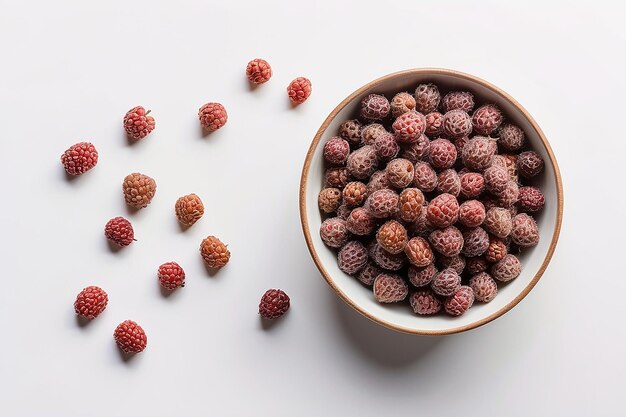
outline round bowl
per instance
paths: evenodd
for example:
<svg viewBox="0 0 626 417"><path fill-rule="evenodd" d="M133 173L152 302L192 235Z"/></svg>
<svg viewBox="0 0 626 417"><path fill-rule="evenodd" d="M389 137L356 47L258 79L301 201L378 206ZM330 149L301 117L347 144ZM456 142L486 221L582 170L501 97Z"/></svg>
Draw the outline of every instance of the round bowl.
<svg viewBox="0 0 626 417"><path fill-rule="evenodd" d="M563 205L563 192L560 174L556 160L546 137L531 115L514 99L501 89L475 76L447 69L413 69L387 75L371 82L358 89L344 100L330 113L317 132L307 154L302 173L300 189L300 215L304 234L309 251L322 276L341 298L361 314L375 322L397 331L413 334L428 335L441 335L462 332L485 324L503 315L521 301L531 290L541 277L549 263L556 246L561 226ZM370 93L380 93L390 97L398 91L413 91L418 84L425 82L434 82L444 91L457 90L468 90L475 94L477 103L486 102L496 103L502 110L508 120L520 126L526 134L530 147L541 155L545 161L544 171L535 182L545 195L545 206L536 218L540 232L540 241L538 245L524 251L520 258L522 263L522 272L520 276L499 288L498 295L488 304L475 303L464 315L457 317L442 315L427 317L416 316L406 304L398 305L380 304L374 300L372 291L364 286L355 278L344 273L338 268L336 253L324 245L319 235L319 229L323 219L317 204L317 196L323 185L324 162L322 152L324 142L336 133L342 122L356 115L361 98Z"/></svg>

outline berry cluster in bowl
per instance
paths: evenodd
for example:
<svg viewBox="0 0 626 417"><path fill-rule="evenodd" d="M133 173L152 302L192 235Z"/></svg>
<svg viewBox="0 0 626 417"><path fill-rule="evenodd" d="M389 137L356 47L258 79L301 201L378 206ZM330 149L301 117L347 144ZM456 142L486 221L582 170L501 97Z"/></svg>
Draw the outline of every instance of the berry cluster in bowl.
<svg viewBox="0 0 626 417"><path fill-rule="evenodd" d="M320 228L320 236L325 245L336 250L339 268L372 289L374 298L381 303L407 302L417 315L432 315L443 311L452 316L463 315L475 302L488 303L496 297L499 286L518 277L522 268L518 255L522 250L539 244L539 230L534 217L544 207L544 194L534 184L545 163L538 153L529 148L524 131L518 126L509 122L496 104L482 101L470 91L442 91L433 83L418 84L414 93L400 92L389 98L379 94L369 94L362 98L357 116L342 123L337 134L324 143L323 154L325 165L324 184L318 196L319 208L325 218Z"/></svg>

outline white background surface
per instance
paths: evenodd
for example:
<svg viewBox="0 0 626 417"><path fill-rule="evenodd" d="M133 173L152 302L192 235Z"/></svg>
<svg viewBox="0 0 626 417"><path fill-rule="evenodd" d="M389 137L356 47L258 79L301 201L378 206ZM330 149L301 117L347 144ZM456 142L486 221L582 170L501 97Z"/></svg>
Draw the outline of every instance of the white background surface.
<svg viewBox="0 0 626 417"><path fill-rule="evenodd" d="M624 174L625 12L612 2L575 3L416 2L285 2L134 1L130 2L41 1L33 2L0 0L0 172L4 188L0 218L3 287L0 293L0 415L9 416L219 415L224 416L416 415L623 416L625 290L623 259ZM517 98L536 118L551 142L561 168L565 190L565 214L560 243L547 273L526 299L499 320L474 331L450 337L416 337L395 333L367 321L341 302L320 277L308 255L300 227L297 202L299 175L305 152L318 126L339 101L367 81L396 70L424 66L447 67L469 72L493 82ZM88 174L68 182L57 159L66 147L81 140L92 140L100 152L100 164ZM155 177L159 187L149 208L129 215L120 192L122 177L136 170ZM92 283L107 289L111 300L105 313L87 327L78 326L71 307L77 291ZM138 321L148 331L148 350L129 361L122 360L111 337L114 327L127 317ZM259 296L269 287L283 287L292 297L292 308L284 319L264 330L256 313ZM146 140L129 147L123 134L121 117L138 103L152 109L158 127ZM208 275L197 252L200 240L210 233L221 237L233 251L230 264L215 276ZM120 252L111 252L101 233L106 220L117 215L130 216L139 241ZM201 196L207 207L205 218L183 234L172 213L176 197L193 191ZM162 297L154 276L159 263L178 260L187 271L187 286L169 297ZM230 113L224 129L203 139L195 113L206 101L221 101ZM275 75L269 83L251 92L243 75L247 61L259 55L272 63ZM284 95L287 83L300 74L312 79L314 91L309 101L293 110Z"/></svg>

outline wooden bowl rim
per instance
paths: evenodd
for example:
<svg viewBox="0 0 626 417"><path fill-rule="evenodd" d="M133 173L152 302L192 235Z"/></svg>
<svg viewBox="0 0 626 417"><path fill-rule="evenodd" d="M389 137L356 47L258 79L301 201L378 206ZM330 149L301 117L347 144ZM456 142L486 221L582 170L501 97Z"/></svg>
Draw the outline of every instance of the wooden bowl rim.
<svg viewBox="0 0 626 417"><path fill-rule="evenodd" d="M307 246L316 266L326 281L343 300L362 315L375 322L388 328L408 334L427 335L444 335L464 332L478 327L490 322L503 315L519 303L532 289L537 283L545 271L552 257L557 244L561 228L563 209L563 189L560 171L552 149L542 130L528 111L506 92L492 84L478 77L459 71L441 68L417 68L392 73L381 77L366 84L355 91L340 103L329 115L318 130L308 150L302 171L300 186L299 205L301 222ZM394 324L372 315L350 299L335 283L321 261L313 245L306 210L306 188L311 161L314 153L322 137L329 125L343 108L368 90L372 90L382 83L394 78L407 75L418 75L422 76L441 75L451 76L471 81L493 91L503 97L518 110L522 113L538 134L545 148L554 170L557 192L557 217L551 242L546 255L537 273L528 285L510 302L499 310L484 318L466 325L443 330L422 330Z"/></svg>

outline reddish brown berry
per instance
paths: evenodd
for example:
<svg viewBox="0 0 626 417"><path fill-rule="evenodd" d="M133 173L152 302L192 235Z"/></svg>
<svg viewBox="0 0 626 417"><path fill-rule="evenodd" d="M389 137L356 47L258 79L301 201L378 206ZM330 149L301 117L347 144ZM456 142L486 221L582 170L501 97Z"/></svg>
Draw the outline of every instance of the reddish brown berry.
<svg viewBox="0 0 626 417"><path fill-rule="evenodd" d="M346 163L348 156L350 152L350 145L346 140L339 137L332 137L324 144L323 151L323 155L325 160L329 163L335 165L343 165Z"/></svg>
<svg viewBox="0 0 626 417"><path fill-rule="evenodd" d="M489 265L485 257L475 257L471 258L466 258L466 269L469 274L473 275L482 272L486 271Z"/></svg>
<svg viewBox="0 0 626 417"><path fill-rule="evenodd" d="M428 290L422 290L413 293L410 297L410 304L414 312L419 315L431 315L435 314L441 310L442 304L440 300L434 295L432 291Z"/></svg>
<svg viewBox="0 0 626 417"><path fill-rule="evenodd" d="M511 214L506 208L494 207L488 210L485 217L484 226L487 231L497 237L502 239L507 237L511 233L512 227L512 221Z"/></svg>
<svg viewBox="0 0 626 417"><path fill-rule="evenodd" d="M342 202L335 212L336 216L337 217L346 221L352 209L345 204L345 202Z"/></svg>
<svg viewBox="0 0 626 417"><path fill-rule="evenodd" d="M446 169L439 174L437 180L437 191L440 193L447 193L452 195L458 197L460 193L461 187L460 179L457 173L454 169Z"/></svg>
<svg viewBox="0 0 626 417"><path fill-rule="evenodd" d="M384 271L372 262L368 262L364 268L357 274L357 279L365 285L369 286L373 285L374 281L376 277L384 272Z"/></svg>
<svg viewBox="0 0 626 417"><path fill-rule="evenodd" d="M415 164L413 185L419 189L424 192L428 192L432 191L436 188L438 179L436 173L429 163L419 161Z"/></svg>
<svg viewBox="0 0 626 417"><path fill-rule="evenodd" d="M537 224L534 219L525 213L522 213L515 216L512 221L512 227L510 235L513 242L521 247L527 247L536 246L539 242L539 232Z"/></svg>
<svg viewBox="0 0 626 417"><path fill-rule="evenodd" d="M503 149L509 151L517 151L524 147L525 143L525 135L522 129L516 125L509 123L503 123L498 130L498 145Z"/></svg>
<svg viewBox="0 0 626 417"><path fill-rule="evenodd" d="M228 116L225 108L222 104L218 103L207 103L202 106L199 110L198 115L202 128L210 132L216 131L225 125L228 119Z"/></svg>
<svg viewBox="0 0 626 417"><path fill-rule="evenodd" d="M457 160L461 159L462 151L465 146L469 141L470 140L468 136L464 136L454 139L454 144L457 150Z"/></svg>
<svg viewBox="0 0 626 417"><path fill-rule="evenodd" d="M438 108L441 98L441 96L437 86L431 83L426 84L420 84L416 89L415 93L416 109L420 112L426 114L434 111Z"/></svg>
<svg viewBox="0 0 626 417"><path fill-rule="evenodd" d="M424 267L433 262L434 256L429 244L424 238L420 237L415 237L409 240L404 249L405 254L406 254L409 261L412 265L419 267Z"/></svg>
<svg viewBox="0 0 626 417"><path fill-rule="evenodd" d="M393 160L388 163L386 168L387 178L391 185L398 188L404 188L411 184L413 180L414 176L414 165L408 160L402 158L398 158Z"/></svg>
<svg viewBox="0 0 626 417"><path fill-rule="evenodd" d="M401 152L401 157L409 160L414 164L420 161L425 161L429 158L430 150L430 140L424 135L420 135L415 143L405 144Z"/></svg>
<svg viewBox="0 0 626 417"><path fill-rule="evenodd" d="M429 240L433 248L443 256L451 257L459 254L463 247L464 241L462 233L454 226L451 226L444 229L435 230L429 235Z"/></svg>
<svg viewBox="0 0 626 417"><path fill-rule="evenodd" d="M362 207L357 207L348 214L346 221L346 229L350 232L356 235L361 236L365 236L371 234L375 230L376 224L375 218L370 214L368 210Z"/></svg>
<svg viewBox="0 0 626 417"><path fill-rule="evenodd" d="M543 207L545 203L545 199L543 193L536 187L527 186L519 188L519 198L517 202L518 207L521 211L534 213L540 211Z"/></svg>
<svg viewBox="0 0 626 417"><path fill-rule="evenodd" d="M520 175L525 178L531 178L537 175L542 171L544 166L544 162L541 156L537 153L533 151L527 151L520 154L517 160L517 168Z"/></svg>
<svg viewBox="0 0 626 417"><path fill-rule="evenodd" d="M135 322L131 320L126 320L118 325L114 333L114 338L118 347L125 353L138 353L143 351L147 345L147 337L144 329Z"/></svg>
<svg viewBox="0 0 626 417"><path fill-rule="evenodd" d="M204 206L199 196L194 193L180 197L175 204L175 212L178 220L183 226L189 227L196 223L204 214Z"/></svg>
<svg viewBox="0 0 626 417"><path fill-rule="evenodd" d="M340 136L347 141L352 145L357 146L361 143L361 131L362 125L359 121L355 119L351 119L346 121L340 126L339 131Z"/></svg>
<svg viewBox="0 0 626 417"><path fill-rule="evenodd" d="M381 161L388 161L396 157L400 151L400 147L392 134L387 132L383 132L375 139L372 145L377 156Z"/></svg>
<svg viewBox="0 0 626 417"><path fill-rule="evenodd" d="M442 270L450 268L454 270L457 274L461 275L465 268L466 264L466 260L465 256L461 255L455 255L450 257L444 256L439 256L437 260L438 260L438 265Z"/></svg>
<svg viewBox="0 0 626 417"><path fill-rule="evenodd" d="M366 145L350 153L347 160L347 170L350 175L357 179L367 179L375 172L378 165L378 160L375 152L373 146Z"/></svg>
<svg viewBox="0 0 626 417"><path fill-rule="evenodd" d="M423 114L413 111L411 112L405 113L396 118L392 125L393 132L396 139L400 144L407 144L416 142L421 135L424 134L426 127L426 120Z"/></svg>
<svg viewBox="0 0 626 417"><path fill-rule="evenodd" d="M123 184L123 191L125 198L126 204L137 209L145 208L149 204L155 195L157 186L154 179L146 175L139 173L132 173L125 177Z"/></svg>
<svg viewBox="0 0 626 417"><path fill-rule="evenodd" d="M464 196L468 198L474 198L480 195L484 188L484 179L481 173L468 172L460 175L460 193Z"/></svg>
<svg viewBox="0 0 626 417"><path fill-rule="evenodd" d="M185 273L181 266L175 262L168 262L161 265L158 270L158 277L160 285L164 288L168 290L174 290L180 287L184 287L185 283Z"/></svg>
<svg viewBox="0 0 626 417"><path fill-rule="evenodd" d="M452 167L457 158L457 149L449 140L440 138L432 141L430 145L430 162L433 167L437 169L444 169Z"/></svg>
<svg viewBox="0 0 626 417"><path fill-rule="evenodd" d="M386 172L383 170L381 171L377 171L373 173L369 180L367 184L367 195L370 196L376 191L384 189L389 189L393 187L388 181Z"/></svg>
<svg viewBox="0 0 626 417"><path fill-rule="evenodd" d="M487 250L485 254L485 259L489 262L494 263L499 261L504 258L507 254L507 246L505 242L501 239L495 237L491 237L489 241L489 245Z"/></svg>
<svg viewBox="0 0 626 417"><path fill-rule="evenodd" d="M302 104L308 99L311 94L312 90L312 86L311 82L308 78L302 77L298 77L292 81L287 88L288 98L295 104Z"/></svg>
<svg viewBox="0 0 626 417"><path fill-rule="evenodd" d="M502 282L507 282L514 279L520 275L522 268L521 263L516 256L511 254L507 254L504 258L492 266L491 271L491 275L496 279Z"/></svg>
<svg viewBox="0 0 626 417"><path fill-rule="evenodd" d="M94 145L88 142L80 142L67 149L61 156L61 161L67 174L72 175L79 175L95 167L98 161L98 153Z"/></svg>
<svg viewBox="0 0 626 417"><path fill-rule="evenodd" d="M413 222L417 220L422 210L422 207L424 203L424 195L418 188L406 188L399 194L399 217L406 222Z"/></svg>
<svg viewBox="0 0 626 417"><path fill-rule="evenodd" d="M350 241L342 247L338 254L338 265L340 269L347 274L352 275L364 268L368 260L368 251L362 243L358 241Z"/></svg>
<svg viewBox="0 0 626 417"><path fill-rule="evenodd" d="M323 242L328 246L334 248L341 248L348 240L350 234L346 227L346 221L337 217L325 219L320 226L320 236Z"/></svg>
<svg viewBox="0 0 626 417"><path fill-rule="evenodd" d="M479 256L485 253L489 246L489 237L487 233L482 227L476 227L463 232L464 243L462 252L465 256L470 257L474 257Z"/></svg>
<svg viewBox="0 0 626 417"><path fill-rule="evenodd" d="M360 113L361 118L368 120L380 120L385 118L389 114L390 110L390 104L386 97L376 94L369 94L363 98L361 102Z"/></svg>
<svg viewBox="0 0 626 417"><path fill-rule="evenodd" d="M100 315L105 309L108 303L108 295L104 290L96 286L90 286L85 288L78 294L74 304L74 309L76 314L87 319L93 319Z"/></svg>
<svg viewBox="0 0 626 417"><path fill-rule="evenodd" d="M363 182L354 181L347 184L343 191L343 200L348 207L353 207L360 206L365 200L367 195L366 190L366 186Z"/></svg>
<svg viewBox="0 0 626 417"><path fill-rule="evenodd" d="M462 110L458 109L445 112L443 120L443 133L453 138L460 138L469 135L472 131L472 122L470 116Z"/></svg>
<svg viewBox="0 0 626 417"><path fill-rule="evenodd" d="M497 200L497 204L503 207L508 208L512 206L518 201L519 197L519 187L515 181L509 181L506 186L504 190L498 195Z"/></svg>
<svg viewBox="0 0 626 417"><path fill-rule="evenodd" d="M400 92L394 96L390 104L392 116L396 118L405 113L415 110L416 102L414 97L410 94L406 92Z"/></svg>
<svg viewBox="0 0 626 417"><path fill-rule="evenodd" d="M425 115L426 123L426 127L425 134L430 137L436 137L442 134L443 130L443 125L444 115L438 112L432 112Z"/></svg>
<svg viewBox="0 0 626 417"><path fill-rule="evenodd" d="M333 167L326 170L325 175L325 186L335 188L342 190L347 184L350 181L348 172L346 168L338 168Z"/></svg>
<svg viewBox="0 0 626 417"><path fill-rule="evenodd" d="M484 222L486 215L485 207L480 201L476 200L468 200L460 205L459 210L459 222L465 226L470 227L475 227L479 226Z"/></svg>
<svg viewBox="0 0 626 417"><path fill-rule="evenodd" d="M259 308L259 313L263 318L273 320L271 319L276 319L284 315L290 307L290 298L285 292L279 289L268 289L263 295L260 301Z"/></svg>
<svg viewBox="0 0 626 417"><path fill-rule="evenodd" d="M431 263L424 267L417 267L410 265L408 269L408 274L409 280L414 286L418 287L422 287L430 284L436 273L438 272L436 268L433 263Z"/></svg>
<svg viewBox="0 0 626 417"><path fill-rule="evenodd" d="M376 300L381 303L387 303L398 302L404 300L408 294L408 287L405 281L400 276L393 274L381 273L375 280L373 286L373 292Z"/></svg>
<svg viewBox="0 0 626 417"><path fill-rule="evenodd" d="M431 200L427 207L427 211L426 216L430 223L438 227L443 228L450 226L457 221L459 213L459 205L457 199L451 194L443 193Z"/></svg>
<svg viewBox="0 0 626 417"><path fill-rule="evenodd" d="M272 76L272 71L271 67L268 62L260 58L256 58L251 61L247 64L246 71L246 76L251 83L256 84L262 84L270 80Z"/></svg>
<svg viewBox="0 0 626 417"><path fill-rule="evenodd" d="M400 270L405 265L406 261L406 256L402 253L396 254L392 254L383 249L381 245L375 242L371 247L369 253L371 259L380 267L387 270L396 271Z"/></svg>
<svg viewBox="0 0 626 417"><path fill-rule="evenodd" d="M131 223L126 219L122 217L115 217L107 222L105 226L105 237L109 240L115 243L121 247L129 246L134 240L134 231Z"/></svg>
<svg viewBox="0 0 626 417"><path fill-rule="evenodd" d="M337 210L340 205L342 201L342 192L337 188L328 187L321 190L318 196L318 205L321 211L326 214L331 213Z"/></svg>
<svg viewBox="0 0 626 417"><path fill-rule="evenodd" d="M433 279L430 285L435 294L443 296L448 296L454 293L455 290L460 287L461 283L461 278L459 274L452 268L448 268L441 271L436 274Z"/></svg>
<svg viewBox="0 0 626 417"><path fill-rule="evenodd" d="M127 112L124 117L123 122L125 130L128 136L129 137L135 140L141 139L148 135L155 127L155 121L153 117L149 116L150 110L146 111L142 106L137 106Z"/></svg>
<svg viewBox="0 0 626 417"><path fill-rule="evenodd" d="M467 142L462 151L462 159L463 163L468 169L473 170L481 171L489 167L492 163L493 157L497 148L495 141L487 137L477 136Z"/></svg>
<svg viewBox="0 0 626 417"><path fill-rule="evenodd" d="M383 249L392 254L397 254L402 252L407 244L408 240L407 230L398 222L394 220L389 220L378 229L376 236L377 241Z"/></svg>
<svg viewBox="0 0 626 417"><path fill-rule="evenodd" d="M467 286L461 286L456 289L454 293L444 301L444 308L447 313L453 316L459 316L465 313L472 305L474 301L474 296L473 292L471 288Z"/></svg>
<svg viewBox="0 0 626 417"><path fill-rule="evenodd" d="M396 214L398 210L399 198L397 193L389 189L384 189L373 192L367 199L365 206L372 215L376 218L383 218L390 217Z"/></svg>
<svg viewBox="0 0 626 417"><path fill-rule="evenodd" d="M230 256L230 252L225 244L220 241L216 236L209 236L201 242L200 251L202 257L207 267L215 269L224 267L229 262Z"/></svg>
<svg viewBox="0 0 626 417"><path fill-rule="evenodd" d="M410 232L412 236L420 236L428 238L430 234L435 228L428 220L426 217L426 213L427 205L423 205L417 220L409 225Z"/></svg>
<svg viewBox="0 0 626 417"><path fill-rule="evenodd" d="M474 98L472 93L463 91L454 91L445 95L442 101L442 105L445 112L448 112L452 110L459 109L468 113L471 112L474 107Z"/></svg>
<svg viewBox="0 0 626 417"><path fill-rule="evenodd" d="M498 195L503 192L506 188L508 184L509 180L509 176L508 171L504 168L500 166L491 166L485 170L483 175L486 189L494 195Z"/></svg>
<svg viewBox="0 0 626 417"><path fill-rule="evenodd" d="M498 129L498 128L502 122L503 118L501 111L496 106L491 104L487 104L480 107L473 113L472 120L473 131L480 135L489 135Z"/></svg>
<svg viewBox="0 0 626 417"><path fill-rule="evenodd" d="M480 302L487 303L491 301L496 297L497 293L497 284L491 276L485 272L481 272L473 276L469 281L469 285L473 292L476 300Z"/></svg>
<svg viewBox="0 0 626 417"><path fill-rule="evenodd" d="M365 126L361 129L361 133L362 143L365 145L373 145L376 138L380 135L384 133L388 133L383 125L376 123L372 123Z"/></svg>

